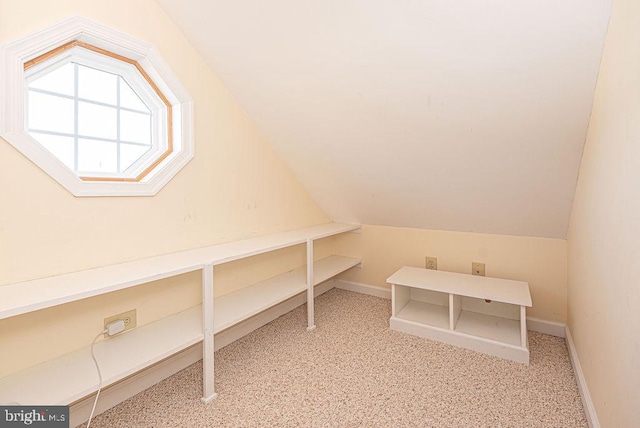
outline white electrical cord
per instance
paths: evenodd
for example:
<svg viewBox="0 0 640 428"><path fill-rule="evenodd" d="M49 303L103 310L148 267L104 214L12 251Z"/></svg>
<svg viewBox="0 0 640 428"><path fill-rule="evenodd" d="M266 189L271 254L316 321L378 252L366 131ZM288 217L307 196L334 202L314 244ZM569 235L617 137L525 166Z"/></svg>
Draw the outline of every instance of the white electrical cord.
<svg viewBox="0 0 640 428"><path fill-rule="evenodd" d="M96 408L102 385L102 375L96 358L94 352L94 346L98 338L102 335L108 333L107 328L105 330L98 334L94 339L91 346L91 355L96 367L98 373L99 379L98 389L97 392L89 419L87 423L87 428L89 428Z"/></svg>

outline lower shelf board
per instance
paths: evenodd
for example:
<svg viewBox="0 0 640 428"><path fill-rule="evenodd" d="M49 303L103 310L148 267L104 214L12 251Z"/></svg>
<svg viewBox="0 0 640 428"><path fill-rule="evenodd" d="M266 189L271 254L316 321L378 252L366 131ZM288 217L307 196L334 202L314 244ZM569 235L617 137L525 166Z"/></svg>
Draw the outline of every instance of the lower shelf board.
<svg viewBox="0 0 640 428"><path fill-rule="evenodd" d="M214 332L218 333L263 311L273 306L307 290L306 279L306 266L294 270L260 282L231 293L214 298ZM314 262L314 286L361 263L361 259L333 255Z"/></svg>
<svg viewBox="0 0 640 428"><path fill-rule="evenodd" d="M100 366L104 385L112 384L193 345L202 341L202 307L198 306L147 325L142 326L114 337L97 342L94 348L96 358ZM96 368L91 356L90 347L86 347L52 360L0 379L0 404L17 403L25 405L67 405L95 392L98 387L99 380Z"/></svg>
<svg viewBox="0 0 640 428"><path fill-rule="evenodd" d="M214 332L218 333L251 317L279 303L304 292L307 288L304 268L300 268L250 286L214 299Z"/></svg>

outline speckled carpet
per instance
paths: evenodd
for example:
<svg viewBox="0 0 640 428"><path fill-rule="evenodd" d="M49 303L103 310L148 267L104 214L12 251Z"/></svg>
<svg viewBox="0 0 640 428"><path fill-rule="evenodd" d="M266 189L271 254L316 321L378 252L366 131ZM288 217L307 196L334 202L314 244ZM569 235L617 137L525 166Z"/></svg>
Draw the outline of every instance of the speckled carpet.
<svg viewBox="0 0 640 428"><path fill-rule="evenodd" d="M587 427L564 339L530 332L531 361L529 366L389 330L390 300L334 289L316 299L316 331L306 332L306 307L302 306L215 353L215 386L219 397L208 405L199 401L202 388L201 363L195 364L94 418L91 427L466 427Z"/></svg>

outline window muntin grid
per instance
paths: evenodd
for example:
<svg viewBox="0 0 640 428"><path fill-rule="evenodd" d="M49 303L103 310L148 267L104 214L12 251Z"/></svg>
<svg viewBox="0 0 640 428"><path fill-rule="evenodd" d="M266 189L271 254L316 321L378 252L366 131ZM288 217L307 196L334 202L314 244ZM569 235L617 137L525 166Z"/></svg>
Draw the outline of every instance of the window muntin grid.
<svg viewBox="0 0 640 428"><path fill-rule="evenodd" d="M69 168L83 181L140 181L162 163L173 151L172 105L145 71L136 61L80 41L72 41L29 61L24 64L26 85L25 124L28 133L46 150ZM33 120L32 108L35 104L28 102L35 96L46 97L60 104L67 103L66 122L56 119L64 110L49 106L49 112L54 111L56 115L42 114L38 118L45 118L45 127ZM77 85L83 72L112 77L112 91L104 90L110 85ZM93 125L84 121L83 117L93 118Z"/></svg>
<svg viewBox="0 0 640 428"><path fill-rule="evenodd" d="M123 173L152 148L151 110L140 98L122 76L69 61L62 66L30 82L28 86L28 114L27 118L28 132L44 147L76 173ZM56 104L66 110L53 108Z"/></svg>

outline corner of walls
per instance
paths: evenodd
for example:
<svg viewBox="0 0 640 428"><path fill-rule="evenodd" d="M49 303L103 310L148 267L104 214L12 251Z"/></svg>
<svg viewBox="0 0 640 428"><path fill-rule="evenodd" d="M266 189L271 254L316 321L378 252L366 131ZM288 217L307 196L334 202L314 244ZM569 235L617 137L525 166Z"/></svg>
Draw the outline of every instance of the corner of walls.
<svg viewBox="0 0 640 428"><path fill-rule="evenodd" d="M595 408L593 404L578 355L569 327L567 326L565 331L566 341L570 358L571 364L573 368L584 411L590 428L599 428L600 426Z"/></svg>

